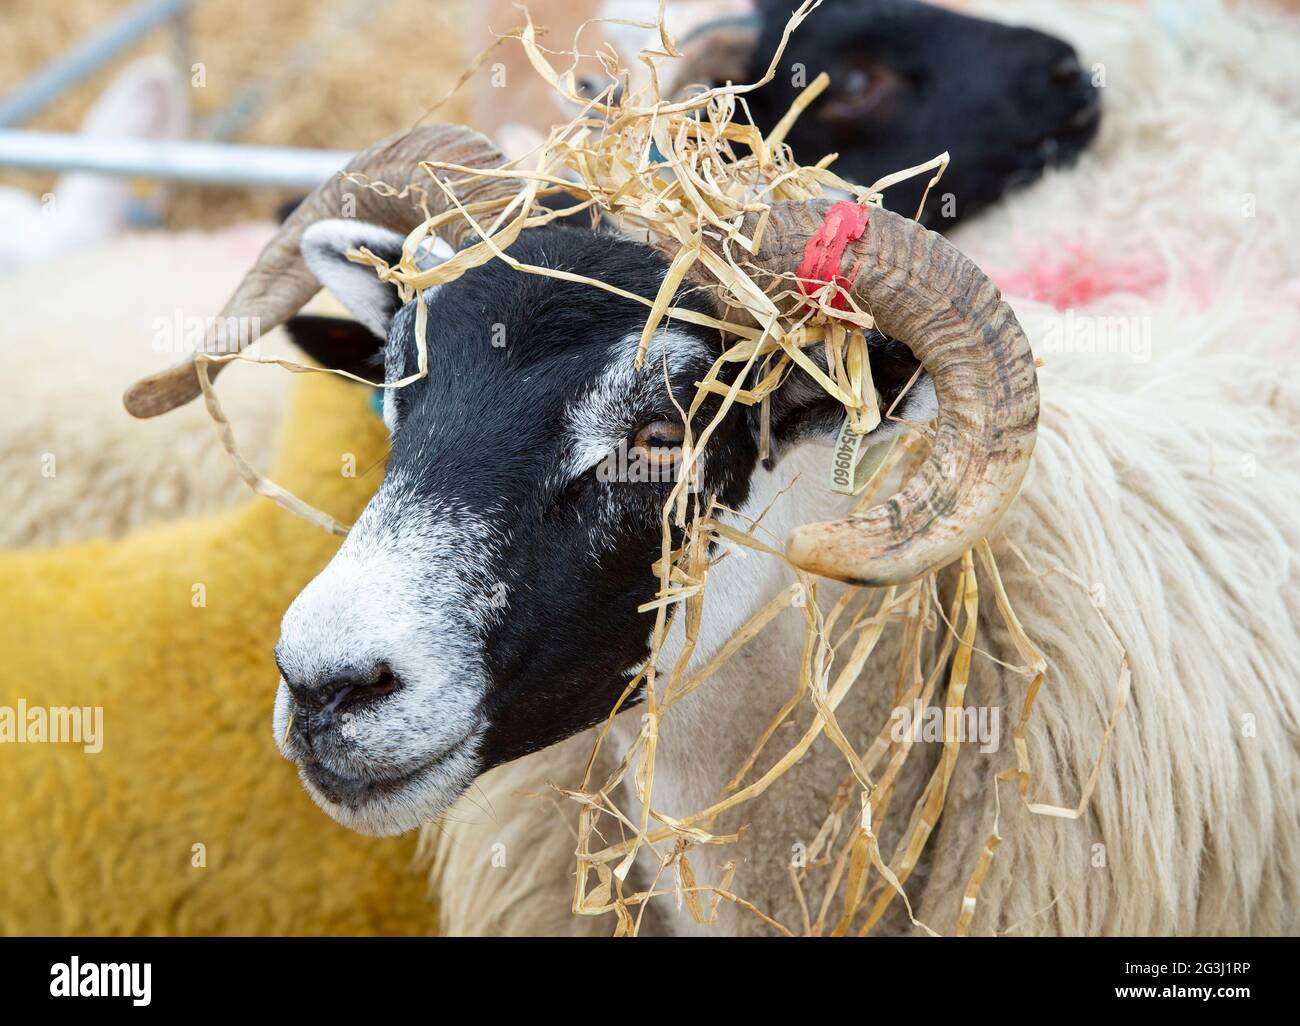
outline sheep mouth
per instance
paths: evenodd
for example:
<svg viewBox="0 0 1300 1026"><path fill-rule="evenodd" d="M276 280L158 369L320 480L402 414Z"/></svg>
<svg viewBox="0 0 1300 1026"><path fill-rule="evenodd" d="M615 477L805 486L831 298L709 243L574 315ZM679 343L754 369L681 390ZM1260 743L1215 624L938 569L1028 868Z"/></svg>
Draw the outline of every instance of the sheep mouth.
<svg viewBox="0 0 1300 1026"><path fill-rule="evenodd" d="M471 753L479 733L476 729L445 748L435 756L399 774L390 776L363 776L340 773L327 767L316 758L296 758L301 778L310 790L329 803L354 812L365 807L400 799L414 792L438 787L448 775L447 769Z"/></svg>
<svg viewBox="0 0 1300 1026"><path fill-rule="evenodd" d="M1071 164L1094 138L1099 128L1101 119L1101 102L1099 98L1094 98L1079 109L1062 125L1055 131L1046 135L1036 144L1035 155L1042 163L1043 169Z"/></svg>
<svg viewBox="0 0 1300 1026"><path fill-rule="evenodd" d="M299 770L311 787L331 803L354 809L379 799L388 798L402 793L440 762L440 758L418 766L414 769L397 777L382 779L367 779L339 774L327 768L320 762L314 760L299 762Z"/></svg>
<svg viewBox="0 0 1300 1026"><path fill-rule="evenodd" d="M297 759L299 776L312 799L331 819L355 831L372 836L390 836L402 834L436 818L467 790L480 771L476 750L480 732L473 731L431 759L399 775L382 778L367 778L335 772L314 759Z"/></svg>

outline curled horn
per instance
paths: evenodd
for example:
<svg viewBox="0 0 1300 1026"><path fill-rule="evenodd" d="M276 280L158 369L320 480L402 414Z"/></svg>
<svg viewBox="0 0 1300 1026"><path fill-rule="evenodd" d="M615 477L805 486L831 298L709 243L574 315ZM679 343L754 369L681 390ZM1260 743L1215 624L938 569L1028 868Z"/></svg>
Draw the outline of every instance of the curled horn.
<svg viewBox="0 0 1300 1026"><path fill-rule="evenodd" d="M787 541L787 557L798 566L824 576L865 585L904 583L949 563L985 536L997 523L1020 488L1036 438L1039 400L1034 359L1025 333L991 281L968 259L942 237L899 215L873 207L865 232L843 252L843 267L860 266L850 290L857 305L872 315L879 330L905 344L932 378L939 406L938 426L926 461L895 495L857 515L796 528ZM784 202L774 206L756 263L770 271L786 275L800 264L806 243L823 224L830 201Z"/></svg>
<svg viewBox="0 0 1300 1026"><path fill-rule="evenodd" d="M499 167L505 158L485 136L459 125L433 124L389 137L359 153L340 174L313 191L276 232L223 308L216 324L221 325L229 318L255 318L260 332L270 331L298 312L321 287L300 256L299 243L304 230L315 221L343 215L345 193L354 196L356 216L406 234L423 220L422 200L432 216L446 210L448 198L418 166L422 160L438 160L470 167ZM143 418L159 415L194 399L201 391L192 357L136 383L124 394L124 405L132 415ZM516 193L519 184L509 179L479 176L457 185L457 196L465 205ZM444 237L455 249L474 231L464 220L455 219L443 228ZM346 172L358 172L393 187L399 195L385 195L347 180ZM214 327L203 344L206 352L229 351L229 342L222 344ZM225 364L211 364L209 373L214 377ZM240 333L238 344L242 350L251 340Z"/></svg>

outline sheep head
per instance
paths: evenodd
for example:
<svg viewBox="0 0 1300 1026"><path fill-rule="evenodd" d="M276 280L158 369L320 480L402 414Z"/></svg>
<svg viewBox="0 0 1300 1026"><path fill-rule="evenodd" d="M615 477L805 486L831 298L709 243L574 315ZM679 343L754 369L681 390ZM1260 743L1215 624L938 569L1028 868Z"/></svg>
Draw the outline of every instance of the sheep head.
<svg viewBox="0 0 1300 1026"><path fill-rule="evenodd" d="M922 223L944 230L999 199L1010 188L1036 180L1047 168L1068 164L1093 140L1101 119L1100 95L1070 44L1047 33L972 16L914 0L826 0L790 40L774 81L746 98L749 112L762 131L772 130L806 85L824 70L831 82L786 136L799 162L809 164L832 152L839 154L832 167L844 179L865 185L894 170L921 163L943 149L953 156L940 195L932 195L921 216ZM749 16L719 18L681 39L686 59L671 66L670 87L754 81L776 49L792 4L778 0L754 0ZM922 200L922 181L896 185L890 196L894 209L914 211Z"/></svg>

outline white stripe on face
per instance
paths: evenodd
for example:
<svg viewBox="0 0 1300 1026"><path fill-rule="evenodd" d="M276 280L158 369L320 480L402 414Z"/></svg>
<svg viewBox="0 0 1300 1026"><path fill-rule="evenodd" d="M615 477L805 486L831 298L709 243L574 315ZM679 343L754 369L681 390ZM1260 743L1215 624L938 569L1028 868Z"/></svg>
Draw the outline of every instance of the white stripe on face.
<svg viewBox="0 0 1300 1026"><path fill-rule="evenodd" d="M612 349L610 365L597 382L585 395L569 404L566 410L566 473L570 479L579 476L615 450L623 439L640 425L635 398L640 390L661 396L665 391L665 359L667 363L667 376L670 381L691 367L712 360L707 345L693 335L667 327L652 337L643 366L639 371L634 365L634 356L640 336L635 333L619 340ZM678 401L687 404L691 398L678 396Z"/></svg>

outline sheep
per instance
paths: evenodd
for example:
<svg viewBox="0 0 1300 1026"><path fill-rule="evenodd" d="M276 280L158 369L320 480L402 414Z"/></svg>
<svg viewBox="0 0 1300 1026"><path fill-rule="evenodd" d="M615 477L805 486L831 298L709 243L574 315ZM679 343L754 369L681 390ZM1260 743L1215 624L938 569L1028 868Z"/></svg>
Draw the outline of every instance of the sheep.
<svg viewBox="0 0 1300 1026"><path fill-rule="evenodd" d="M186 815L165 814L176 785L139 770L140 750L113 742L95 767L102 784L120 797L114 836L156 836L161 818L170 823L162 844L123 862L111 886L87 878L44 825L94 814L96 790L68 787L50 763L28 763L21 771L26 789L60 811L53 821L31 816L16 802L8 834L26 842L9 848L14 885L36 874L32 852L55 853L38 872L55 876L61 892L82 894L82 904L59 903L54 892L19 887L2 901L4 932L425 932L435 920L405 864L405 848L348 839L322 821L302 818L301 796L279 779L255 785L256 805L241 810L229 804L230 765L259 781L265 775L265 745L238 716L250 704L270 643L258 633L229 628L221 658L198 655L173 639L170 660L141 670L124 653L148 651L142 624L174 639L191 637L187 552L208 551L213 534L232 521L262 539L259 549L240 545L240 559L274 565L278 588L230 577L219 590L234 608L273 624L330 550L314 530L259 507L213 440L207 415L196 405L148 426L120 417L118 382L143 371L184 340L184 320L208 314L275 229L252 223L215 232L136 234L99 243L88 233L60 257L58 280L36 267L0 279L0 301L11 329L41 334L41 347L12 346L9 371L16 386L1 454L11 513L0 526L0 548L57 545L50 551L4 555L6 651L23 664L41 663L50 701L67 701L67 687L92 683L109 703L110 739L123 701L147 703L127 715L142 724L158 706L194 762L175 769L186 796ZM302 453L307 439L318 438L327 407L362 421L360 404L322 398L349 390L316 381L298 390L318 397L291 415L289 395L274 372L238 366L224 375L221 394L245 454L259 467L269 466L286 430L290 453ZM220 705L158 702L189 687L187 664L202 661L223 699ZM87 604L50 613L63 582L73 577L118 589L108 603L97 588L78 589ZM212 848L211 876L176 859L192 836ZM279 841L286 824L318 857L305 864ZM214 544L199 576L207 580L236 564ZM40 654L55 625L81 642ZM134 552L153 568L125 577L106 569L130 565ZM261 338L262 352L284 353L282 331ZM115 840L99 832L96 858L114 858ZM360 866L370 869L365 890L342 885ZM239 506L226 517L186 523L182 519ZM94 537L123 538L120 543L67 546ZM177 598L173 606L153 600L159 592ZM570 919L558 906L553 930ZM75 305L62 282L76 282ZM92 681L83 670L93 660L98 668Z"/></svg>
<svg viewBox="0 0 1300 1026"><path fill-rule="evenodd" d="M1044 32L983 19L913 0L824 0L793 36L772 82L747 98L747 107L759 129L770 131L819 72L829 72L831 84L794 125L787 139L797 159L807 165L836 152L835 171L844 179L865 185L901 168L923 163L946 149L953 157L942 188L921 212L924 224L945 230L996 202L1012 187L1034 181L1049 168L1070 164L1092 141L1100 122L1100 94L1069 44ZM663 90L670 94L701 84L756 81L764 74L795 4L786 0L689 0L666 8L666 27L677 36L686 59L664 67ZM475 126L497 140L510 157L521 156L541 142L551 125L573 116L558 95L532 71L520 46L506 46L476 78L472 107ZM568 51L580 26L598 17L654 24L658 0L607 0L601 3L532 4L533 20L547 28L546 46ZM622 67L638 69L637 50L659 46L655 30L597 21L579 37L584 55L608 46L621 55ZM504 0L490 7L476 50L521 20L517 6ZM579 91L593 96L611 83L598 62L588 55L576 67ZM924 178L897 186L890 198L896 209L913 211L921 204Z"/></svg>
<svg viewBox="0 0 1300 1026"><path fill-rule="evenodd" d="M791 38L774 81L748 99L755 124L767 131L783 116L807 82L823 70L830 74L830 85L794 125L786 139L798 160L809 164L828 152L839 153L834 168L845 180L867 184L895 169L922 163L936 156L931 140L938 137L953 159L938 190L919 213L921 221L944 232L995 203L1011 188L1033 182L1049 169L1071 164L1093 140L1101 122L1101 94L1083 68L1074 47L1056 36L911 0L827 0ZM748 24L725 23L701 31L678 81L753 80L775 51L792 4L782 0L758 0L757 17ZM896 186L890 199L894 209L913 212L921 206L924 178ZM719 75L711 70L712 55L729 45L749 58Z"/></svg>
<svg viewBox="0 0 1300 1026"><path fill-rule="evenodd" d="M1300 165L1273 156L1300 147L1300 129L1292 98L1300 93L1300 68L1292 58L1300 16L1262 5L1227 11L1219 0L1128 5L1064 4L1049 0L1015 0L1012 6L997 4L998 15L1044 26L1079 43L1085 65L1103 86L1107 109L1095 143L1081 156L1077 170L1058 171L955 228L950 237L1011 295L1045 301L1062 308L1086 304L1106 293L1185 294L1187 302L1203 308L1248 290L1258 303L1300 299L1300 239L1289 198L1300 191ZM1221 116L1223 97L1233 97L1233 118Z"/></svg>
<svg viewBox="0 0 1300 1026"><path fill-rule="evenodd" d="M1037 801L1071 804L1100 747L1123 656L1134 678L1131 718L1120 722L1082 826L1034 816L990 782L1014 758L1007 747L960 761L929 859L910 879L917 917L941 932L956 928L967 878L1000 805L1002 829L1018 841L994 863L973 921L977 932L1295 932L1300 870L1300 819L1296 815L1299 645L1294 594L1300 469L1288 448L1300 415L1300 387L1236 338L1189 339L1156 377L1098 369L1071 359L1042 411L1025 333L984 275L935 235L882 210L848 256L864 269L852 286L886 335L873 337L873 371L885 406L900 395L903 420L940 419L927 464L890 503L857 520L843 519L852 501L804 484L824 467L839 408L818 390L786 385L772 412L773 463L758 462L755 417L733 410L704 451L704 490L745 517L762 509L796 565L858 585L892 585L949 562L1007 513L995 540L1008 593L1043 647L1053 688L1027 739L1039 765ZM409 200L368 196L358 219L332 220L338 185L319 189L287 223L225 309L283 322L323 282L357 317L354 373L380 353L390 382L414 369L417 304L427 303L429 376L384 396L392 448L384 480L329 566L293 601L281 625L273 732L312 798L335 820L367 834L403 833L446 811L481 773L546 748L603 720L645 657L650 625L635 609L654 589L644 570L657 553L661 487L593 475L611 450L668 451L682 439L668 388L682 401L718 353L712 330L681 320L651 340L649 370L629 369L643 315L639 305L562 280L519 275L494 261L403 305L391 287L345 259L356 248L396 263L413 213ZM802 620L784 617L694 693L659 741L655 809L676 815L709 804L733 772L796 678ZM801 909L788 875L790 845L810 842L821 818L806 796L833 794L843 767L830 746L814 750L761 797L710 825L721 834L749 824L734 888L779 922L797 925ZM595 269L616 288L650 297L666 267L656 251L630 240L554 226L525 233L511 249L524 262ZM719 560L693 665L703 665L740 624L790 582L775 560ZM501 156L475 133L439 125L377 144L356 163L398 184L432 153L454 164L496 166ZM1025 696L1009 637L986 612L987 651L971 678L973 703L1012 718ZM774 270L789 266L828 207L815 203L775 208L757 262ZM160 414L198 392L190 365L138 383L125 400L136 415ZM1242 447L1267 478L1212 473L1199 429L1208 408L1224 448ZM837 714L861 732L887 719L894 699L887 689L855 688ZM730 933L766 931L768 922L727 907L714 928ZM900 801L915 800L938 753L900 778ZM679 934L703 927L652 908L648 930ZM898 653L886 644L865 667L865 680L889 679ZM723 853L702 847L695 873L717 880ZM634 712L614 719L614 737L626 746L641 728ZM467 187L466 204L512 186L486 177ZM911 923L898 905L882 928L901 932ZM290 325L301 345L313 351L311 324ZM1098 593L1114 638L1095 624ZM502 352L489 341L499 327L510 342ZM655 866L633 867L644 887ZM677 302L707 310L698 293Z"/></svg>
<svg viewBox="0 0 1300 1026"><path fill-rule="evenodd" d="M1043 410L1033 468L993 542L1006 585L1028 631L1049 655L1049 683L1028 738L1040 775L1033 798L1073 806L1094 760L1114 695L1117 653L1098 631L1098 599L1119 633L1133 670L1133 696L1115 731L1091 807L1079 824L1026 814L1010 786L1001 784L1001 846L984 886L971 932L1028 935L1296 933L1297 868L1295 633L1294 577L1296 458L1288 446L1300 413L1300 391L1292 374L1277 388L1277 359L1294 344L1288 313L1239 296L1202 321L1173 300L1130 302L1126 314L1155 324L1150 364L1120 354L1048 353L1042 374ZM590 731L558 747L497 768L477 780L473 800L456 803L446 822L424 829L423 841L436 853L434 874L444 934L613 932L611 917L561 917L573 899L573 842L552 787L580 782L595 736ZM1007 751L981 756L971 746L959 768L958 788L933 843L933 867L907 887L919 920L942 934L952 932L966 882L998 811L989 780L1015 761ZM783 892L794 844L809 842L808 793L824 797L839 781L805 779L740 818L776 851L753 869L758 841L726 856L743 860L750 888ZM1024 696L1016 679L977 659L967 702L1000 711L1004 750ZM770 635L720 682L749 698L748 679L779 679L800 639ZM1042 339L1062 318L1052 307L1020 300L1013 304L1030 337ZM979 624L991 655L1014 663L1017 655L993 613ZM668 909L668 923L649 921L645 932L700 930L687 914ZM852 721L882 723L890 711L888 687ZM768 912L798 931L801 916L788 900ZM719 931L756 927L724 906ZM739 733L749 736L764 713L741 707ZM1076 639L1081 630L1094 639L1096 664L1087 664ZM882 651L864 674L892 673L891 651ZM1131 489L1153 465L1160 471L1143 494ZM1219 548L1218 524L1234 524L1227 552ZM815 458L805 466L805 480L825 475ZM897 914L887 931L908 931L912 925ZM1166 512L1154 518L1144 504L1153 496ZM1079 571L1082 582L1051 570L1056 566ZM1212 429L1200 427L1206 409L1216 411ZM1099 319L1114 308L1096 305L1087 315ZM1265 734L1251 738L1250 723L1266 723ZM700 713L706 724L726 709Z"/></svg>
<svg viewBox="0 0 1300 1026"><path fill-rule="evenodd" d="M176 422L141 426L122 416L118 395L122 381L170 358L185 345L275 229L270 225L246 224L211 232L141 233L74 250L60 257L60 274L76 283L77 303L69 303L67 288L39 264L0 278L0 302L8 324L42 339L40 346L11 346L8 353L14 380L23 382L9 404L0 455L8 514L0 524L0 549L121 536L130 529L224 508L244 499L249 492L223 451L214 445L210 420L201 408L186 410ZM232 371L226 402L246 453L257 467L269 466L288 403L281 383L253 367ZM288 346L281 332L268 334L260 345L266 353L284 352Z"/></svg>
<svg viewBox="0 0 1300 1026"><path fill-rule="evenodd" d="M212 450L206 416L199 410L187 411L180 422L143 433L120 418L116 392L121 378L142 372L170 352L179 351L202 324L197 315L211 310L273 232L273 225L243 224L212 232L128 232L133 198L127 181L77 171L62 175L43 200L15 188L0 189L0 201L12 230L0 242L0 305L12 330L41 334L41 346L14 346L8 355L14 379L22 382L9 406L0 459L10 513L0 525L0 549L121 535L129 528L232 505L246 495L246 488L227 459ZM82 122L81 131L90 136L174 137L185 132L187 86L172 60L149 56L131 63L113 79ZM284 391L262 376L243 373L231 397L232 416L250 429L249 453L260 466L269 462L286 405ZM278 352L283 344L282 332L262 341L267 352ZM62 280L77 282L78 303L70 303ZM51 274L50 262L58 258L59 279Z"/></svg>
<svg viewBox="0 0 1300 1026"><path fill-rule="evenodd" d="M1186 361L1161 377L1169 389L1135 378L1126 389L1146 388L1154 408L1194 387L1182 408L1198 400L1215 409L1222 398L1213 382L1240 382L1237 427L1216 434L1241 440L1228 451L1215 447L1219 469L1237 467L1246 450L1267 454L1273 444L1248 405L1253 387L1259 396L1273 393L1274 380L1257 383L1266 370L1252 362L1247 376L1227 349L1244 345L1255 351L1286 352L1291 332L1278 306L1287 274L1295 275L1294 242L1287 206L1270 197L1286 193L1288 166L1268 163L1274 140L1295 129L1282 118L1287 82L1296 76L1294 61L1253 61L1251 78L1231 66L1232 54L1244 50L1264 56L1288 34L1268 21L1244 22L1199 14L1178 37L1158 30L1139 9L1108 10L1108 16L1022 2L1016 16L1049 21L1108 61L1110 113L1094 150L1083 158L1088 174L1055 174L956 230L962 247L982 255L983 267L1021 278L1041 257L1021 251L1027 241L1083 239L1089 260L1109 266L1160 239L1151 226L1195 228L1195 244L1177 243L1174 255L1156 254L1170 281L1145 296L1118 295L1122 311L1154 321L1153 361L1173 358L1196 341ZM273 229L268 227L209 238L187 234L190 256L177 260L174 240L142 237L107 250L75 252L64 258L88 309L109 310L103 303L162 289L160 277L186 292L151 311L95 316L95 346L81 345L88 315L65 303L29 304L30 297L49 291L49 282L33 273L4 291L6 320L19 337L48 325L40 347L9 346L9 424L39 402L47 427L30 438L40 446L20 448L6 431L4 479L15 489L32 482L6 509L20 516L32 544L58 537L85 537L96 530L104 506L121 500L124 509L102 522L116 534L132 526L135 515L154 522L175 516L164 500L143 508L127 500L130 488L85 493L45 510L42 504L57 493L56 481L41 480L35 469L44 450L72 453L70 447L45 444L48 430L93 412L76 450L89 451L103 436L124 438L114 451L115 470L144 485L158 472L185 477L186 511L201 512L232 504L256 505L213 444L207 418L194 406L153 424L128 423L117 412L117 382L156 357L147 341L152 318L175 310L206 312ZM550 792L549 783L573 784L591 747L587 736L492 770L476 784L487 793L461 803L428 839L438 847L439 918L444 932L611 932L604 918L572 918L572 842L550 803L527 795ZM179 889L125 887L139 853L119 866L113 885L94 901L82 875L75 889L86 894L86 909L65 909L56 923L20 889L3 901L5 933L104 929L104 919L91 917L115 895L129 895L116 931L214 930L221 903L199 905ZM276 371L236 367L222 379L222 395L243 448L263 467L282 423L307 441L336 419L368 417L361 402L343 401L349 386L307 379L295 390L325 390L308 417L302 409L286 418L287 394ZM0 648L23 655L16 663L40 668L39 679L61 679L23 614L33 594L50 589L66 636L104 639L132 629L135 606L117 601L79 616L70 611L51 560L65 558L57 551L6 556L0 578L13 588L6 625L15 632ZM293 591L318 569L318 563L295 555L297 544L275 548L264 529L249 529L237 550L253 563L272 559L289 588L281 600L277 589L255 588L247 578L233 598L245 624L274 623ZM1052 380L1068 384L1085 371L1097 387L1080 402L1087 424L1105 424L1106 412L1132 399L1122 389L1105 408L1095 406L1100 393L1111 386L1112 363L1079 355L1045 354L1044 403L1049 412L1058 401ZM214 666L213 692L257 702L256 676L274 637L240 628L224 632L235 673ZM1208 154L1219 144L1249 168L1270 166L1270 176L1256 179L1258 219L1246 221L1224 195ZM265 901L246 902L247 913L277 913L280 919L225 918L225 928L235 932L313 930L302 917L313 905L288 905L269 891ZM1183 263L1203 259L1218 267L1249 265L1249 279L1237 284L1197 275L1181 285ZM33 833L46 818L27 815L10 824L5 835L31 842L6 848L15 858L28 850L58 850ZM227 774L199 775L192 764L186 773L197 809L220 796ZM1256 119L1224 122L1211 114L1230 74L1232 90ZM152 783L127 764L112 784L140 815L147 805L137 790ZM63 815L78 815L61 777L47 789L24 778ZM1173 437L1190 470L1205 473L1214 461L1189 438ZM273 768L239 747L230 762L266 768L256 792L279 791ZM1034 339L1044 337L1036 321L1053 315L1052 309L1018 301L1014 307ZM419 916L417 887L390 891L393 913ZM1192 301L1208 282L1217 290L1217 304L1207 321ZM96 579L108 548L97 547L77 580ZM1163 874L1155 882L1167 891L1187 890L1187 875ZM165 694L176 680L165 669L148 672L152 687ZM1114 453L1079 454L1079 466L1107 466ZM1138 189L1154 168L1168 172L1157 192ZM204 727L200 717L188 727L170 723L168 735L190 736ZM72 395L59 368L85 368ZM158 451L152 471L129 471L130 462ZM1114 313L1114 302L1079 304L1081 312ZM358 495L355 508L329 508L343 520L353 520L365 496ZM1054 428L1045 422L1036 452L1043 458ZM336 832L325 831L313 850L332 851ZM83 675L75 654L62 674L72 681ZM0 875L17 884L32 877L25 862L22 870ZM1036 636L1040 623L1057 632L1054 619L1038 615L1029 625ZM1022 826L1016 824L998 858L1008 857ZM156 428L157 442L144 446L130 440ZM281 518L304 539L316 528ZM1051 926L1054 910L1021 930ZM283 870L268 870L270 878L295 870L300 861L290 858ZM178 264L191 269L178 284L168 269ZM107 607L121 610L123 619L104 624ZM994 875L984 897L1009 884ZM1070 445L1078 451L1087 432L1071 432ZM1077 913L1059 930L1082 931ZM176 549L157 556L160 568L173 562ZM51 345L78 361L48 358ZM370 926L354 921L349 928L396 928L392 922ZM1019 560L1004 558L1004 573L1016 570ZM203 497L215 477L222 477L222 487ZM1096 724L1105 710L1091 709L1088 725ZM1067 800L1076 795L1076 781L1060 793ZM1022 514L1013 506L1004 531ZM1186 140L1186 148L1168 148L1174 137ZM1122 744L1128 729L1123 722L1114 743ZM507 865L500 865L497 844L503 844ZM308 816L294 830L313 828ZM1112 595L1112 606L1133 606ZM1048 250L1060 260L1065 245ZM400 858L394 858L392 874L400 874ZM1139 758L1129 745L1126 762ZM143 817L138 830L153 830ZM22 312L40 310L34 321ZM70 466L60 457L60 474Z"/></svg>

